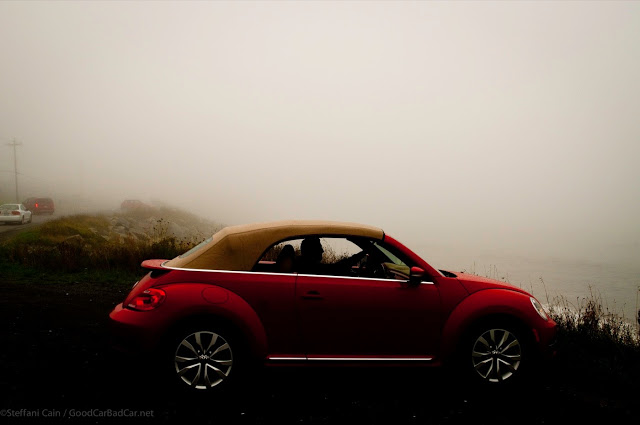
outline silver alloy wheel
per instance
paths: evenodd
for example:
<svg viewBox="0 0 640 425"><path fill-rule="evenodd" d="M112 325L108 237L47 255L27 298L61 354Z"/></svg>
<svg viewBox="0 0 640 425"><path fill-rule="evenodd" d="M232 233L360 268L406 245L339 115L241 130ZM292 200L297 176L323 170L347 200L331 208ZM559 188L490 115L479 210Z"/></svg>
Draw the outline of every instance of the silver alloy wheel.
<svg viewBox="0 0 640 425"><path fill-rule="evenodd" d="M517 372L520 366L522 354L522 350L521 345L516 336L512 333L504 329L490 329L480 335L473 344L472 353L472 358L473 366L475 370L481 378L489 382L501 382L510 378L513 374Z"/></svg>
<svg viewBox="0 0 640 425"><path fill-rule="evenodd" d="M216 333L208 331L200 331L191 334L184 338L177 348L175 354L175 369L178 376L187 384L193 388L205 390L213 387L228 379L233 363L233 357L231 347L224 338Z"/></svg>

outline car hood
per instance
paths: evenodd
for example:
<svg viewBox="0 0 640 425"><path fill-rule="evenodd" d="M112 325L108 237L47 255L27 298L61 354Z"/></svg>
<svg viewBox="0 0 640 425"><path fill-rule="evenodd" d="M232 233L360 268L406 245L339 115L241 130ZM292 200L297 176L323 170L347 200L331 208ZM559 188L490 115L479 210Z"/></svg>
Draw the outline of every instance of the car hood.
<svg viewBox="0 0 640 425"><path fill-rule="evenodd" d="M520 288L509 283L474 275L460 272L456 272L457 278L459 281L470 294L485 289L503 289L515 291L528 295L530 295L528 292Z"/></svg>

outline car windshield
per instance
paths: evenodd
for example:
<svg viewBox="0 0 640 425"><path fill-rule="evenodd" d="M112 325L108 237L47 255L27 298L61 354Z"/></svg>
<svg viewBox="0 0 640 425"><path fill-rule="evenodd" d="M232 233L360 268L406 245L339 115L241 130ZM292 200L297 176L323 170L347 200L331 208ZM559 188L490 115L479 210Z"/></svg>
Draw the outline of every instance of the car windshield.
<svg viewBox="0 0 640 425"><path fill-rule="evenodd" d="M19 205L17 204L5 204L0 206L0 210L17 210L19 209Z"/></svg>
<svg viewBox="0 0 640 425"><path fill-rule="evenodd" d="M376 242L374 242L374 246L379 250L395 265L408 267L404 262L391 252Z"/></svg>

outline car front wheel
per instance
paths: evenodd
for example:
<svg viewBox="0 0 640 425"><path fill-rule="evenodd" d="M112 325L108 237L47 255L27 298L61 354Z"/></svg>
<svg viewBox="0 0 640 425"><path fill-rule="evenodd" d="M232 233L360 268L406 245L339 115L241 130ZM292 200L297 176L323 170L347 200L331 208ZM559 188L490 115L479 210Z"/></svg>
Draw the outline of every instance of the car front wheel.
<svg viewBox="0 0 640 425"><path fill-rule="evenodd" d="M525 342L518 331L510 327L497 325L482 327L472 334L468 353L474 377L482 382L495 383L515 382L519 379L527 365L527 351Z"/></svg>
<svg viewBox="0 0 640 425"><path fill-rule="evenodd" d="M236 372L236 347L231 337L221 332L209 330L199 330L194 332L184 333L177 339L173 359L175 375L184 388L188 387L197 390L210 390L228 385Z"/></svg>

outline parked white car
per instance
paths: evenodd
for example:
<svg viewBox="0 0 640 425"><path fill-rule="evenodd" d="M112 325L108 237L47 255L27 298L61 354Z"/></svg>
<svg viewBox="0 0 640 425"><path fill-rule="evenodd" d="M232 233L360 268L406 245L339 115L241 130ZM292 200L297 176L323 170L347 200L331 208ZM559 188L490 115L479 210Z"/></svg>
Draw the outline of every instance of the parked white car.
<svg viewBox="0 0 640 425"><path fill-rule="evenodd" d="M0 206L0 222L7 223L16 223L21 224L30 223L32 220L32 212L26 209L23 204L4 204Z"/></svg>

